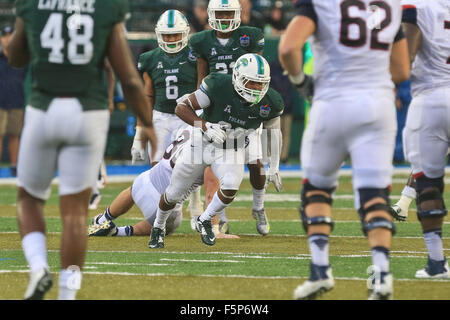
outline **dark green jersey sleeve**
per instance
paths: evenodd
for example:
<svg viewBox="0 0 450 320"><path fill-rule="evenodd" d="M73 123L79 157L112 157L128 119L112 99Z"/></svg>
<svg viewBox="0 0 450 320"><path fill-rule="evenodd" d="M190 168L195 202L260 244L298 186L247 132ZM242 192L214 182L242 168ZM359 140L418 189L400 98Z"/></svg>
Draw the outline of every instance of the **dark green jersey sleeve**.
<svg viewBox="0 0 450 320"><path fill-rule="evenodd" d="M217 94L221 92L220 88L224 86L227 82L226 81L227 75L222 74L218 73L212 73L203 79L203 80L200 86L200 90L206 94L209 98L211 102L215 101L218 97Z"/></svg>
<svg viewBox="0 0 450 320"><path fill-rule="evenodd" d="M258 53L263 51L264 49L264 35L260 29L255 27L244 26L245 30L245 31L250 37L250 44L248 48L248 51L252 53Z"/></svg>
<svg viewBox="0 0 450 320"><path fill-rule="evenodd" d="M268 113L267 119L265 121L275 118L282 115L284 110L284 102L281 95L278 92L271 88L270 87L266 95L268 104L269 108L270 106L270 110Z"/></svg>
<svg viewBox="0 0 450 320"><path fill-rule="evenodd" d="M151 61L152 61L152 52L154 51L150 51L144 53L139 56L138 63L137 67L139 72L142 78L144 72L149 69Z"/></svg>
<svg viewBox="0 0 450 320"><path fill-rule="evenodd" d="M27 10L29 9L31 2L32 1L22 0L16 0L15 5L16 15L17 17L21 17L23 19L25 15Z"/></svg>
<svg viewBox="0 0 450 320"><path fill-rule="evenodd" d="M113 20L115 23L119 23L124 22L129 14L129 5L128 0L117 0L116 12Z"/></svg>
<svg viewBox="0 0 450 320"><path fill-rule="evenodd" d="M197 58L201 58L207 60L207 58L205 54L202 49L203 47L202 45L204 41L205 32L201 31L191 36L188 44L190 48L193 55Z"/></svg>

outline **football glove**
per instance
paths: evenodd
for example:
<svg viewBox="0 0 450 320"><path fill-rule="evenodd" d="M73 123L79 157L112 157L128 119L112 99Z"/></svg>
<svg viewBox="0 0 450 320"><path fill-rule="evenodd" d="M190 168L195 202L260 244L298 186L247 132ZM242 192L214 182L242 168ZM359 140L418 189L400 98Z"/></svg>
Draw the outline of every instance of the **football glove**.
<svg viewBox="0 0 450 320"><path fill-rule="evenodd" d="M268 175L266 186L271 182L272 182L277 192L280 192L282 189L282 180L280 174L279 176L279 171L277 171L270 175Z"/></svg>
<svg viewBox="0 0 450 320"><path fill-rule="evenodd" d="M222 144L225 142L226 138L226 131L225 133L226 128L222 125L217 123L214 123L206 122L205 126L207 131L203 131L204 135L206 138L208 142L213 142L218 144Z"/></svg>
<svg viewBox="0 0 450 320"><path fill-rule="evenodd" d="M145 148L143 147L142 140L141 135L142 137L142 128L139 126L136 127L136 132L134 137L133 144L131 150L132 164L134 164L138 161L144 161L145 159Z"/></svg>
<svg viewBox="0 0 450 320"><path fill-rule="evenodd" d="M299 81L300 76L294 77L290 75L289 74L289 79L293 85L297 88L297 90L302 97L309 102L311 103L314 92L314 84L313 77L309 75L304 74L303 80Z"/></svg>

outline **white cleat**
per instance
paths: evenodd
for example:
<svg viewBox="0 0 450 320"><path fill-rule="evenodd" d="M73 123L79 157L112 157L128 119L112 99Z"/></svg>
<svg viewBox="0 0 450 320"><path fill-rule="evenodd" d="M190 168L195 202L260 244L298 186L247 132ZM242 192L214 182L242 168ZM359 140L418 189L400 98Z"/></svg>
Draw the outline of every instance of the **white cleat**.
<svg viewBox="0 0 450 320"><path fill-rule="evenodd" d="M297 287L294 292L294 300L304 300L315 299L324 293L333 289L335 284L332 274L331 267L327 266L324 267L316 266L311 263L311 271L312 275L309 280L306 281L302 284Z"/></svg>
<svg viewBox="0 0 450 320"><path fill-rule="evenodd" d="M24 298L26 300L43 300L45 294L49 291L52 286L53 282L53 278L51 274L47 268L43 268L39 270L30 273L30 279Z"/></svg>
<svg viewBox="0 0 450 320"><path fill-rule="evenodd" d="M191 229L194 231L200 232L197 228L197 220L200 215L194 215L196 216L192 216L190 222Z"/></svg>
<svg viewBox="0 0 450 320"><path fill-rule="evenodd" d="M433 266L434 267L430 268L430 261L429 261L427 266L423 269L418 270L415 275L415 278L424 279L446 279L450 278L450 271L449 266L447 260L445 263L442 269L442 264L441 265L439 269L441 270L436 269L436 261L432 262ZM443 263L441 262L437 262L438 263Z"/></svg>
<svg viewBox="0 0 450 320"><path fill-rule="evenodd" d="M397 204L396 204L391 207L391 213L396 220L401 221L406 221L408 216L408 207L403 207Z"/></svg>
<svg viewBox="0 0 450 320"><path fill-rule="evenodd" d="M377 279L375 279L375 283L372 283L371 287L369 290L369 295L368 300L392 300L393 298L393 277L391 273L387 273L383 272L381 274L381 278L377 283Z"/></svg>

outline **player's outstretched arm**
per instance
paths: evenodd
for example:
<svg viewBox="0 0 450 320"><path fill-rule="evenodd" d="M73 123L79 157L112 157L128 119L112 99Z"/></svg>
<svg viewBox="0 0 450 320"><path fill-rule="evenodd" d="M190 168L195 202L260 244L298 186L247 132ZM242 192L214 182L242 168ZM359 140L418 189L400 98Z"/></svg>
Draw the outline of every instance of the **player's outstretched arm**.
<svg viewBox="0 0 450 320"><path fill-rule="evenodd" d="M264 153L270 153L269 164L269 169L267 183L272 182L277 192L280 192L282 189L282 182L281 177L279 173L279 166L282 144L281 121L279 115L278 117L271 119L267 121L263 122L263 127L267 132L268 136L266 148L269 150L263 150Z"/></svg>
<svg viewBox="0 0 450 320"><path fill-rule="evenodd" d="M14 31L6 49L9 63L14 67L18 68L26 66L30 60L30 54L29 52L23 19L19 17L16 18Z"/></svg>
<svg viewBox="0 0 450 320"><path fill-rule="evenodd" d="M202 109L197 100L195 93L193 93L183 97L177 101L178 103L175 110L176 115L181 119L188 124L192 126L201 128L201 129L206 131L206 121L201 118L196 114L195 110L199 110Z"/></svg>
<svg viewBox="0 0 450 320"><path fill-rule="evenodd" d="M150 111L148 99L145 97L144 88L140 77L135 67L129 46L125 34L125 28L123 23L119 23L114 26L110 36L107 51L109 60L118 78L121 83L124 94L126 100L143 124L143 131L147 138L148 138L152 148L152 153L155 153L157 149L157 139L153 128L152 119L152 115Z"/></svg>
<svg viewBox="0 0 450 320"><path fill-rule="evenodd" d="M405 38L400 40L393 43L390 62L390 69L392 80L395 84L398 84L409 79L411 67L410 66L410 61L408 51L408 46L407 42Z"/></svg>
<svg viewBox="0 0 450 320"><path fill-rule="evenodd" d="M420 49L422 41L422 33L420 29L417 25L410 23L403 23L402 25L408 45L408 48L409 56L411 64L412 64L419 49Z"/></svg>

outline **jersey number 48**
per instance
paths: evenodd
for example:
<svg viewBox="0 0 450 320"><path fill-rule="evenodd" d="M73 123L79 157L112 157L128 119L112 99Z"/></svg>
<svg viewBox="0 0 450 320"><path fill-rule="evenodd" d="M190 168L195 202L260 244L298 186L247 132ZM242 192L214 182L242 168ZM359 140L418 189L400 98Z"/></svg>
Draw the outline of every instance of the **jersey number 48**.
<svg viewBox="0 0 450 320"><path fill-rule="evenodd" d="M64 55L63 51L66 45L63 36L63 31L66 26L67 27L67 32L69 39L67 43L67 59L71 64L78 65L88 64L91 60L93 56L94 48L92 41L94 29L94 21L92 17L88 15L74 14L68 18L65 27L64 25L64 17L62 13L52 13L49 17L45 26L40 36L41 47L47 49L51 50L48 58L49 62L59 64L64 63Z"/></svg>

